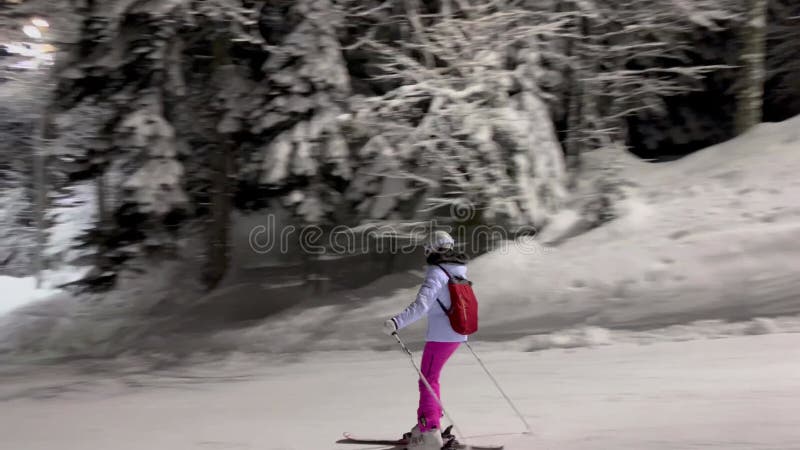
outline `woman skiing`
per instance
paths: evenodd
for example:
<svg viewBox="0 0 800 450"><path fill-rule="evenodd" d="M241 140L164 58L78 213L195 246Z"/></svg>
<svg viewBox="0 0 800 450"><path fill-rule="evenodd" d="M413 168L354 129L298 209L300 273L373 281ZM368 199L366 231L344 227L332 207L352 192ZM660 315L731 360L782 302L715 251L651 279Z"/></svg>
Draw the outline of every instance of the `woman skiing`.
<svg viewBox="0 0 800 450"><path fill-rule="evenodd" d="M428 319L426 339L422 360L421 372L440 399L440 375L444 365L462 343L467 340L467 336L455 332L445 311L451 304L448 282L451 276L465 278L467 257L456 250L453 238L447 232L437 231L433 236L430 243L425 246L425 255L428 266L425 278L414 302L402 311L384 323L385 332L390 335L424 317ZM417 423L407 435L409 444L408 450L440 450L443 445L440 423L442 411L437 400L420 379L419 384L420 397L417 413Z"/></svg>

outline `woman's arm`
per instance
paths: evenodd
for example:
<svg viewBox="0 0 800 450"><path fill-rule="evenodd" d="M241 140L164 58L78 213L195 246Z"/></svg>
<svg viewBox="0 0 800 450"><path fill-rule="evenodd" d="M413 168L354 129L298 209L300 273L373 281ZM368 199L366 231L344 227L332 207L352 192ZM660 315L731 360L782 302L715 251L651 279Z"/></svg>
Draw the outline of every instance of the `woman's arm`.
<svg viewBox="0 0 800 450"><path fill-rule="evenodd" d="M440 291L446 284L448 279L446 274L440 268L433 266L429 266L427 270L425 279L421 286L414 302L412 303L400 313L392 318L397 326L397 329L402 329L410 325L420 319L427 314L432 305L436 304L437 297Z"/></svg>

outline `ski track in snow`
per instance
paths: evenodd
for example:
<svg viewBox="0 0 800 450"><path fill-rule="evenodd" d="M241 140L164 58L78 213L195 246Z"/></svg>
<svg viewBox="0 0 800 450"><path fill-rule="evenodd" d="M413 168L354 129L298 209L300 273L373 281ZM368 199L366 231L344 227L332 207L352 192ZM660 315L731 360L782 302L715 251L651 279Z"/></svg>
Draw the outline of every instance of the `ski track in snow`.
<svg viewBox="0 0 800 450"><path fill-rule="evenodd" d="M470 355L462 349L443 373L443 398L452 415L472 443L503 443L507 450L635 450L714 449L783 450L800 449L800 429L797 425L800 402L800 334L768 335L649 344L618 344L593 349L553 350L531 353L486 351L482 356L536 431L534 436L519 435L523 428ZM33 375L9 375L0 386L0 432L2 448L32 450L138 450L241 449L276 450L362 450L374 447L334 444L345 431L371 436L394 438L413 424L416 396L415 375L405 355L400 352L342 352L311 354L281 365L270 358L237 357L225 363L215 362L167 371L94 374L52 368Z"/></svg>

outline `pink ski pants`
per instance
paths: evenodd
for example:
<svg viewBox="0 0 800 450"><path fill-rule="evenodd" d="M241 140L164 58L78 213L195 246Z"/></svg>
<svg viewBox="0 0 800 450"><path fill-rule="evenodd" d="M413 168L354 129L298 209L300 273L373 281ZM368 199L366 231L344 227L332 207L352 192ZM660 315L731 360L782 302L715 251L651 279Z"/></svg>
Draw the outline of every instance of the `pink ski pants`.
<svg viewBox="0 0 800 450"><path fill-rule="evenodd" d="M441 397L439 380L442 369L447 361L452 356L459 346L461 342L427 342L424 348L421 366L421 371L440 400ZM440 419L442 415L442 411L436 400L420 378L419 383L420 397L417 414L420 431L424 432L436 428L440 428Z"/></svg>

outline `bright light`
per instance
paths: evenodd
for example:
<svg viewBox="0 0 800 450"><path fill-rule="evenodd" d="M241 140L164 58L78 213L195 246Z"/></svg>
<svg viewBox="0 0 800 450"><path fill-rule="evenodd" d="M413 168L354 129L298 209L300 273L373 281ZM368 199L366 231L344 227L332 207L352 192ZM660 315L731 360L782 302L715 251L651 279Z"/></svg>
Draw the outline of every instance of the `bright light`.
<svg viewBox="0 0 800 450"><path fill-rule="evenodd" d="M43 19L39 18L33 18L31 22L34 26L41 29L42 28L49 28L50 26L49 22Z"/></svg>
<svg viewBox="0 0 800 450"><path fill-rule="evenodd" d="M22 30L28 37L35 39L40 39L44 36L43 35L40 29L33 25L25 25Z"/></svg>

